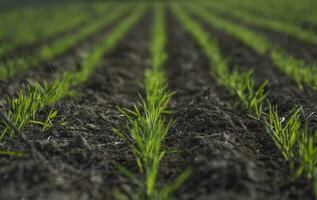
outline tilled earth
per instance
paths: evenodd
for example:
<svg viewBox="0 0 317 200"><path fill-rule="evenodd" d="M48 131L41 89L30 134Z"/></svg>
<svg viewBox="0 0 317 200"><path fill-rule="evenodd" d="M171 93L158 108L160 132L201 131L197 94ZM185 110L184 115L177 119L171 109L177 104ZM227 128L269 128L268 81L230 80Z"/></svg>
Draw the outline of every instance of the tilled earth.
<svg viewBox="0 0 317 200"><path fill-rule="evenodd" d="M211 75L210 64L201 50L170 13L167 13L168 42L167 51L169 58L165 65L169 89L176 92L169 107L174 111L169 117L176 120L175 126L170 130L164 145L168 153L161 163L159 183L169 182L187 168L191 168L193 173L176 194L176 199L253 200L291 200L304 200L312 199L310 188L305 180L292 181L288 166L261 125L248 116L245 110L237 104L237 99L231 97L226 89L218 86L215 78ZM27 145L19 138L8 139L2 145L8 149L27 153L22 157L0 157L0 199L20 199L35 200L39 199L60 200L113 199L112 194L114 190L119 188L128 181L117 171L116 164L118 163L137 173L135 161L128 147L120 141L112 131L114 127L123 129L126 121L115 106L130 108L138 99L138 94L143 92L141 85L144 71L150 64L150 55L149 48L151 39L152 13L147 13L110 54L105 55L104 61L87 83L74 89L77 94L66 98L52 106L67 123L62 126L55 126L42 134L38 127L29 126L24 133L42 156L36 157L30 152ZM317 93L308 88L298 90L296 84L289 78L278 72L268 57L259 55L234 38L219 30L206 26L208 30L219 42L223 54L229 57L233 66L241 66L241 69L253 69L259 85L263 80L269 79L269 98L285 112L297 104L303 105L303 115L311 116L310 126L317 128L317 116L310 113L317 112L316 103ZM1 94L12 95L29 80L50 80L64 70L60 67L80 67L80 52L91 47L112 30L110 26L62 56L49 62L43 67L34 67L23 76L0 83ZM43 111L43 117L47 111Z"/></svg>

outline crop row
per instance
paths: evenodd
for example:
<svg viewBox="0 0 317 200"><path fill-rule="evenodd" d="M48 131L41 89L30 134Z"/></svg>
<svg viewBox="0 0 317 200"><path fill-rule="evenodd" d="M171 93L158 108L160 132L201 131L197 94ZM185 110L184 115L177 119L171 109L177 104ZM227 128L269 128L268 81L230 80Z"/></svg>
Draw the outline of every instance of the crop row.
<svg viewBox="0 0 317 200"><path fill-rule="evenodd" d="M140 100L132 110L119 108L126 118L127 122L126 128L128 132L122 132L116 129L115 132L121 139L131 147L134 156L138 167L140 171L144 176L144 180L140 180L131 172L123 167L120 167L121 171L126 175L136 184L137 188L124 188L124 193L116 193L117 199L146 199L153 200L158 199L162 200L169 199L175 190L186 180L190 173L189 169L184 172L170 184L168 184L161 188L157 187L157 179L160 163L165 154L162 144L170 128L174 124L174 120L167 120L165 115L172 112L166 109L174 92L167 91L167 81L163 66L167 57L165 52L166 38L166 29L163 5L158 3L155 6L153 31L151 45L151 66L145 71L143 83L143 87L145 88L144 97L140 96Z"/></svg>
<svg viewBox="0 0 317 200"><path fill-rule="evenodd" d="M266 53L270 57L272 61L279 70L285 74L293 78L298 84L301 89L303 84L307 85L317 91L317 67L313 65L308 65L303 61L295 58L291 56L286 53L281 49L277 47L269 40L263 36L256 33L234 23L228 21L208 12L208 10L203 8L201 5L188 4L187 9L192 13L203 20L210 25L218 29L222 30L238 39L261 55L266 56Z"/></svg>
<svg viewBox="0 0 317 200"><path fill-rule="evenodd" d="M280 21L280 22L299 26L312 25L317 26L317 15L314 9L317 5L316 6L316 1L312 0L305 0L301 1L291 0L286 0L276 1L272 0L266 1L261 1L244 0L240 1L225 1L227 2L220 1L227 6L232 8L254 14L256 16L267 19L271 19ZM308 29L311 27L306 27Z"/></svg>
<svg viewBox="0 0 317 200"><path fill-rule="evenodd" d="M120 17L125 14L128 9L130 5L129 4L125 4L120 6L113 10L111 15L108 17L104 17L100 18L92 23L87 25L77 32L71 35L67 35L64 37L60 38L53 43L52 44L44 45L39 48L31 55L23 57L17 57L0 64L0 80L6 79L11 77L18 73L21 73L31 67L35 67L42 62L50 60L57 56L62 54L75 45L83 41L93 34L97 33L99 31L103 28L119 18Z"/></svg>
<svg viewBox="0 0 317 200"><path fill-rule="evenodd" d="M285 120L279 115L277 107L273 105L267 98L267 93L265 90L266 81L256 89L254 78L251 71L241 71L238 69L229 70L229 59L221 55L217 41L204 30L203 26L189 16L179 5L175 4L171 9L183 26L192 36L201 47L206 55L210 60L212 64L211 69L211 73L220 85L224 86L229 90L232 95L236 96L245 107L249 114L254 118L263 124L267 133L268 133L286 160L290 162L290 168L297 178L303 174L311 181L317 196L317 146L315 142L317 136L317 132L310 130L306 125L302 125L300 119L300 108L295 107L294 109L290 110ZM199 10L201 16L205 13ZM299 166L293 170L295 164Z"/></svg>
<svg viewBox="0 0 317 200"><path fill-rule="evenodd" d="M219 12L230 16L240 20L245 24L246 24L275 31L280 32L293 37L300 40L310 43L317 44L317 35L315 32L303 29L294 24L281 21L277 19L273 19L257 17L249 13L238 10L235 8L229 7L222 4L211 3L207 3L205 4L208 8L208 10L213 11Z"/></svg>
<svg viewBox="0 0 317 200"><path fill-rule="evenodd" d="M7 16L3 16L3 18L0 22L1 26L6 28L0 31L0 39L1 43L0 48L0 56L6 53L6 52L14 50L14 48L18 47L22 45L26 45L31 44L39 40L43 40L54 36L60 33L64 33L70 31L84 23L88 21L87 19L91 19L93 15L99 14L105 10L109 5L105 4L100 5L100 9L93 8L88 10L84 5L80 4L78 5L67 5L63 7L39 9L40 8L32 8L26 13L22 11L10 12ZM21 16L21 12L24 14Z"/></svg>
<svg viewBox="0 0 317 200"><path fill-rule="evenodd" d="M2 132L0 138L1 140L9 136L14 136L16 128L23 131L25 126L31 124L40 124L44 129L50 126L51 119L56 117L56 111L50 111L46 120L43 121L37 120L39 112L47 106L56 102L67 95L71 94L73 87L86 81L99 65L103 58L103 55L113 48L124 36L134 24L138 21L145 11L146 7L142 4L142 6L137 6L133 11L131 15L126 18L115 27L112 32L108 35L89 52L82 58L81 65L81 69L77 71L65 71L61 77L49 83L44 82L42 83L37 83L27 86L26 89L22 89L16 97L7 98L7 109L0 122Z"/></svg>

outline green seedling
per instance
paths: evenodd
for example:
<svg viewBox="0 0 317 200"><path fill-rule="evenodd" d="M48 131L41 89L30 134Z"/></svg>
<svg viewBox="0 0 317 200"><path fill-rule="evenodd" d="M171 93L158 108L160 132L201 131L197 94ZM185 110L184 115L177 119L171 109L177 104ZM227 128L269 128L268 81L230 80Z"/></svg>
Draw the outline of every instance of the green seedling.
<svg viewBox="0 0 317 200"><path fill-rule="evenodd" d="M253 118L260 120L263 112L263 102L266 100L267 94L264 89L267 84L267 81L266 81L260 85L260 86L256 91L255 83L252 71L244 72L239 72L235 69L230 75L228 79L229 81L229 88L233 88L231 90L237 95L244 106L245 106L249 113L254 113L255 115L256 116L251 115Z"/></svg>
<svg viewBox="0 0 317 200"><path fill-rule="evenodd" d="M286 117L281 117L278 113L277 107L270 104L269 102L269 111L265 119L265 124L266 130L271 136L274 142L286 160L291 161L295 160L295 156L294 150L299 139L301 134L300 127L301 129L300 114L301 108L294 109L290 111Z"/></svg>
<svg viewBox="0 0 317 200"><path fill-rule="evenodd" d="M317 177L313 177L315 176L315 172L314 172L317 167L317 142L316 144L317 138L317 131L314 133L309 130L306 125L302 132L301 131L300 137L298 141L298 146L299 154L298 152L299 162L299 166L297 170L297 177L305 172L308 178L311 179L316 179Z"/></svg>
<svg viewBox="0 0 317 200"><path fill-rule="evenodd" d="M51 110L47 116L46 120L42 122L43 121L30 120L29 123L40 125L42 128L42 132L48 129L53 126L53 122L52 122L57 116L57 111L55 110Z"/></svg>
<svg viewBox="0 0 317 200"><path fill-rule="evenodd" d="M164 14L164 10L161 4L156 4L155 11L153 34L151 45L152 62L151 68L146 70L144 79L145 99L140 95L139 103L132 109L124 109L118 108L120 112L124 115L127 121L126 132L122 132L116 129L113 130L124 142L130 146L140 172L144 176L144 180L137 177L127 169L120 167L120 171L131 180L132 185L123 187L124 193L115 192L115 197L120 200L124 199L147 200L167 200L172 198L171 196L190 175L190 169L184 172L170 184L168 184L160 189L157 185L157 180L160 163L165 154L165 150L163 150L162 144L169 130L175 122L172 120L166 120L165 115L171 113L167 108L171 98L174 93L167 90L166 76L162 67L167 57L164 49L166 45L166 35Z"/></svg>
<svg viewBox="0 0 317 200"><path fill-rule="evenodd" d="M18 157L22 157L24 154L20 152L10 151L2 151L1 149L0 154L0 156L11 156Z"/></svg>

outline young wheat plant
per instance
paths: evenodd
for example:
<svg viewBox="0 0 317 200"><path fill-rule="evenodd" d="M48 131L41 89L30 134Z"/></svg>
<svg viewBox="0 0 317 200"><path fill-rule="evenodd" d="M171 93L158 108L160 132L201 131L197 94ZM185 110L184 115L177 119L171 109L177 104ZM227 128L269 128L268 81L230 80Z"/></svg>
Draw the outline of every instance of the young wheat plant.
<svg viewBox="0 0 317 200"><path fill-rule="evenodd" d="M157 182L158 172L161 161L165 154L162 144L169 130L174 123L174 120L167 120L165 115L171 113L167 108L171 98L174 93L167 90L167 83L166 76L162 67L167 57L164 50L166 43L166 35L164 13L164 8L162 4L155 4L155 10L153 36L151 44L152 63L150 68L146 70L144 80L145 98L141 97L139 102L132 110L118 108L127 119L126 132L122 132L116 129L114 131L124 142L130 146L137 163L140 173L144 175L144 180L140 180L129 171L121 166L119 169L127 176L131 179L135 186L132 189L132 186L123 188L125 193L116 192L115 197L120 200L124 199L147 200L167 200L172 198L172 195L179 186L187 179L190 174L190 170L185 171L171 183L159 188Z"/></svg>

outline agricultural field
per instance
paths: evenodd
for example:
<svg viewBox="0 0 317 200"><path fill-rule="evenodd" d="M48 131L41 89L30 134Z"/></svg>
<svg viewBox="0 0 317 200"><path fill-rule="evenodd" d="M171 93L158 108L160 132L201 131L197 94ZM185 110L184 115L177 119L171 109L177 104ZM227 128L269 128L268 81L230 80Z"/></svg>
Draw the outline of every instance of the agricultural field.
<svg viewBox="0 0 317 200"><path fill-rule="evenodd" d="M33 0L28 3L16 0L0 2L0 200L201 200L317 200L317 0L281 0L145 1L60 1L41 1Z"/></svg>

